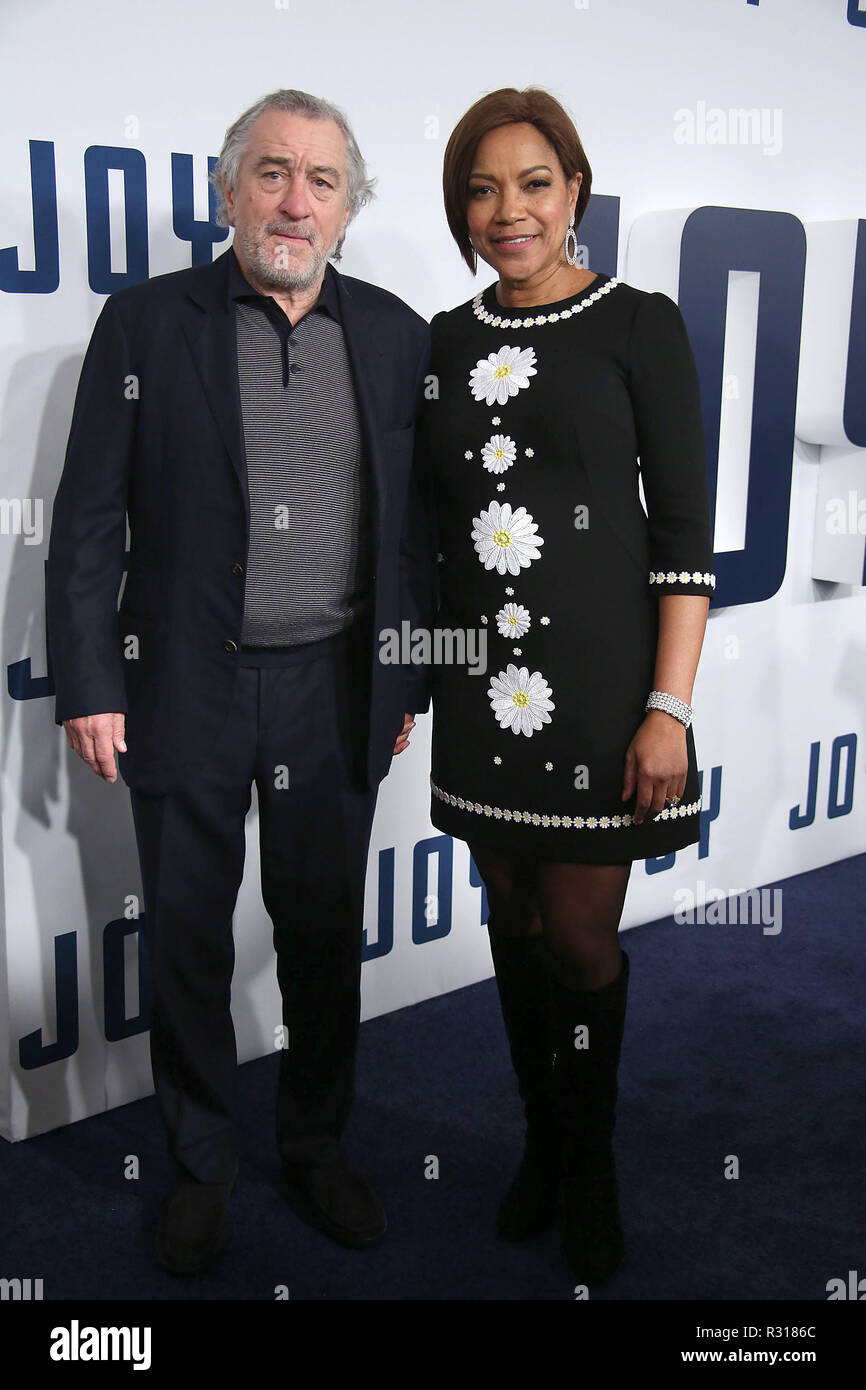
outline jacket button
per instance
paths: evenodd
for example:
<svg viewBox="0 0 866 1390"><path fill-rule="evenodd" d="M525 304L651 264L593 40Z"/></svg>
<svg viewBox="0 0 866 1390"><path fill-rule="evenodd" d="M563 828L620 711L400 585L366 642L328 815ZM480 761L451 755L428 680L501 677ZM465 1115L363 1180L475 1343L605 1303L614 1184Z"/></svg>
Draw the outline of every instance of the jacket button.
<svg viewBox="0 0 866 1390"><path fill-rule="evenodd" d="M239 563L235 563L232 567L232 573L237 576L242 576L244 573L244 566Z"/></svg>
<svg viewBox="0 0 866 1390"><path fill-rule="evenodd" d="M224 648L226 652L232 653L238 651L238 645L231 639L224 640Z"/></svg>

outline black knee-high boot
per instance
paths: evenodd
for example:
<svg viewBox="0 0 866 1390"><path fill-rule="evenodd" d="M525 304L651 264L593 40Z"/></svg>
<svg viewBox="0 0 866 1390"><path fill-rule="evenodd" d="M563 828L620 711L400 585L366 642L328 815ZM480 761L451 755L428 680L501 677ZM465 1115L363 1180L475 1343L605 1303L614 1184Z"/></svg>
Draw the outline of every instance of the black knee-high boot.
<svg viewBox="0 0 866 1390"><path fill-rule="evenodd" d="M560 1183L561 1164L556 1117L552 1099L553 1049L550 1008L550 979L543 936L504 937L490 931L490 942L504 1023L527 1123L525 1150L520 1166L500 1205L497 1226L499 1237L508 1240L523 1240L550 1228L555 1217Z"/></svg>
<svg viewBox="0 0 866 1390"><path fill-rule="evenodd" d="M612 1143L618 1090L617 1074L625 1020L630 960L623 950L621 975L600 990L576 992L556 980L552 981L552 1005L555 1048L553 1097L562 1134L563 1183L566 1217L566 1252L573 1276L583 1283L603 1283L613 1275L622 1260L624 1245L619 1213L617 1177Z"/></svg>

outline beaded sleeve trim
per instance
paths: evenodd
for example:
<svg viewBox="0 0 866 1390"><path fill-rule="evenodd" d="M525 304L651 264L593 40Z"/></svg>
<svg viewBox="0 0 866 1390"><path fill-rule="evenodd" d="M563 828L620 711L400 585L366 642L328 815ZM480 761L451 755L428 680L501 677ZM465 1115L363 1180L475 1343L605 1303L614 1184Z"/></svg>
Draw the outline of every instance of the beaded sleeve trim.
<svg viewBox="0 0 866 1390"><path fill-rule="evenodd" d="M614 276L603 285L577 304L565 309L545 315L538 315L523 319L505 317L501 314L493 315L482 306L483 290L471 301L474 315L482 322L498 328L531 328L568 319L584 310L622 283Z"/></svg>
<svg viewBox="0 0 866 1390"><path fill-rule="evenodd" d="M517 810L473 802L443 791L431 779L430 784L434 796L452 806L468 812L505 821L513 821L545 828L587 830L626 828L634 822L631 814L622 814L595 816L549 815ZM701 810L701 799L691 803L663 808L651 821L670 820L696 814Z"/></svg>
<svg viewBox="0 0 866 1390"><path fill-rule="evenodd" d="M715 588L716 578L714 574L707 572L690 572L684 571L676 572L671 570L666 572L662 571L650 571L649 578L649 584L677 583L686 584L701 584Z"/></svg>

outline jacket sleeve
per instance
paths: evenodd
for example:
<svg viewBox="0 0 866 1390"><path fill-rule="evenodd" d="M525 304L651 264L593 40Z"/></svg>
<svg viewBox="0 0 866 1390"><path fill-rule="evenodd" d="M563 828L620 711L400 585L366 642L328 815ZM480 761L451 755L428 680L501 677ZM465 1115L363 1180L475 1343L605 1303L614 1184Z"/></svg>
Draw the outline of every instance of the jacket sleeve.
<svg viewBox="0 0 866 1390"><path fill-rule="evenodd" d="M628 350L628 385L633 408L650 539L650 570L647 582L657 587L657 593L713 596L715 583L707 485L705 437L701 412L698 375L685 324L677 304L665 294L658 292L644 296L636 309Z"/></svg>
<svg viewBox="0 0 866 1390"><path fill-rule="evenodd" d="M429 337L427 336L419 363L415 392L415 444L400 551L401 616L411 622L411 628L432 632L436 619L437 599L436 594L437 572L431 471L418 425L423 405L425 385L430 363ZM425 713L431 703L432 673L429 666L411 666L407 668L406 693L406 713Z"/></svg>
<svg viewBox="0 0 866 1390"><path fill-rule="evenodd" d="M47 626L56 696L55 722L96 713L126 712L127 705L117 617L117 598L124 567L127 494L137 415L139 383L130 360L130 350L117 307L109 297L99 315L82 365L61 479L54 502L46 575Z"/></svg>

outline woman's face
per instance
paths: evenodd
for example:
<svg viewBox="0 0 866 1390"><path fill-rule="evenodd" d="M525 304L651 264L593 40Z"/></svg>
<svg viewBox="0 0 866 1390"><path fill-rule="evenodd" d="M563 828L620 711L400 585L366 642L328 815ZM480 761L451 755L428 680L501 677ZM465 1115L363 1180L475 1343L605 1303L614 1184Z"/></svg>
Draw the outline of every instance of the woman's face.
<svg viewBox="0 0 866 1390"><path fill-rule="evenodd" d="M564 239L577 198L582 176L579 172L567 182L555 150L536 127L526 122L498 127L483 137L477 148L470 173L467 220L470 236L478 254L506 280L521 281L543 278L565 264Z"/></svg>

